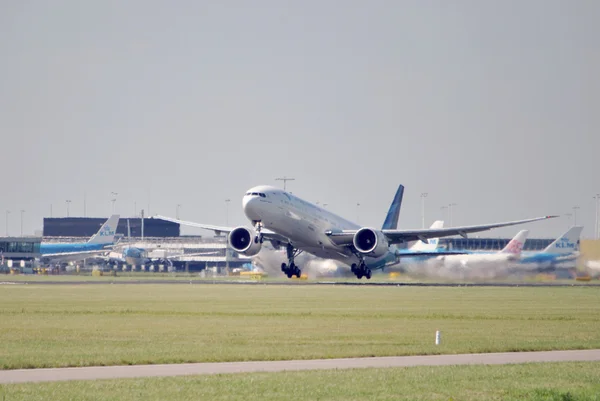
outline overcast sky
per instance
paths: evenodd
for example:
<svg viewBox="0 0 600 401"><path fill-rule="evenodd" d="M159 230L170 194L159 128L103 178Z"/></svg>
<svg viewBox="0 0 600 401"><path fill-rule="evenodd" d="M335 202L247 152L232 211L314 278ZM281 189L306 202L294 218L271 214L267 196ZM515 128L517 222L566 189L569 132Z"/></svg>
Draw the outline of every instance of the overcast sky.
<svg viewBox="0 0 600 401"><path fill-rule="evenodd" d="M25 234L41 228L43 216L65 216L67 199L71 199L70 216L82 216L85 193L88 216L107 216L111 210L111 192L117 192L116 211L127 216L143 207L153 214L175 215L177 203L183 219L215 224L226 224L225 199L230 199L229 224L246 224L240 201L247 188L260 184L282 185L274 178L285 175L296 178L287 188L307 200L324 203L333 211L365 225L380 226L399 182L407 186L399 226L409 228L421 227L420 194L426 191L426 222L443 217L441 207L454 202L453 225L475 224L571 212L578 205L577 222L585 224L584 237L594 235L595 206L592 197L600 191L600 2L594 0L402 1L353 0L251 1L62 0L46 1L7 0L0 2L0 113L2 190L0 194L0 234L4 234L5 210L10 210L9 233L20 233L20 212L23 208ZM531 237L555 237L569 226L569 216L530 225ZM491 235L512 236L518 228L492 231Z"/></svg>

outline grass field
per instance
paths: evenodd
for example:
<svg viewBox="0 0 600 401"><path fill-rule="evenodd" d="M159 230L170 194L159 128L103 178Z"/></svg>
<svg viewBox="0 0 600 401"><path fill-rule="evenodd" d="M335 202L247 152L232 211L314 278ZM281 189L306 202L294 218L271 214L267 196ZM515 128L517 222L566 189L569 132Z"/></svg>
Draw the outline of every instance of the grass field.
<svg viewBox="0 0 600 401"><path fill-rule="evenodd" d="M0 388L0 398L7 401L64 399L75 400L191 400L283 400L452 400L478 401L482 400L557 401L600 400L600 363L551 363L498 366L461 366L315 371L159 378L87 381L6 385Z"/></svg>
<svg viewBox="0 0 600 401"><path fill-rule="evenodd" d="M109 285L87 286L59 285L5 285L0 287L0 362L2 369L127 364L294 359L397 355L533 350L600 348L600 288L583 287L565 288L439 288L296 286L193 285ZM434 334L437 329L442 331L442 345L434 346Z"/></svg>

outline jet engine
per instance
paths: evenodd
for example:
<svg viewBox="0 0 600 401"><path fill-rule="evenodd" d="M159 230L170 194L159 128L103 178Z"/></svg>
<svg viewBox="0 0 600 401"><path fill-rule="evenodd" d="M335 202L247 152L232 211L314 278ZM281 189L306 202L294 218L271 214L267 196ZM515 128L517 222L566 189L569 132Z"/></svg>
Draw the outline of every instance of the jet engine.
<svg viewBox="0 0 600 401"><path fill-rule="evenodd" d="M256 232L252 229L245 227L238 227L231 231L228 237L229 246L237 252L243 254L247 256L253 256L259 253L261 249L261 242L255 242Z"/></svg>
<svg viewBox="0 0 600 401"><path fill-rule="evenodd" d="M362 228L356 232L353 239L353 245L359 252L367 256L375 257L379 257L384 255L388 252L389 244L384 234L380 231L370 228Z"/></svg>

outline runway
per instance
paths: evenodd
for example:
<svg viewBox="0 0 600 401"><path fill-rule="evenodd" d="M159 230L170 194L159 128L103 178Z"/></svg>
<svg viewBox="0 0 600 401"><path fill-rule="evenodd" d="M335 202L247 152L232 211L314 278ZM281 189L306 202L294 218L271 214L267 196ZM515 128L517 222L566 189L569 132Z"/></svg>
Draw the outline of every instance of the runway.
<svg viewBox="0 0 600 401"><path fill-rule="evenodd" d="M194 285L210 285L214 284L239 285L268 285L291 286L309 286L314 285L341 286L408 287L600 287L600 283L558 283L546 282L542 283L518 282L385 282L353 281L308 281L300 280L278 281L246 280L184 280L167 279L137 280L128 280L79 280L75 281L47 280L16 281L6 280L0 281L0 285L118 285L171 284Z"/></svg>
<svg viewBox="0 0 600 401"><path fill-rule="evenodd" d="M600 361L600 349L592 350L555 351L504 353L417 356L333 359L247 362L205 363L154 365L113 366L75 368L29 369L0 371L0 384L35 382L132 378L241 373L296 371L309 370L367 368L460 365L493 365L527 363L580 361Z"/></svg>

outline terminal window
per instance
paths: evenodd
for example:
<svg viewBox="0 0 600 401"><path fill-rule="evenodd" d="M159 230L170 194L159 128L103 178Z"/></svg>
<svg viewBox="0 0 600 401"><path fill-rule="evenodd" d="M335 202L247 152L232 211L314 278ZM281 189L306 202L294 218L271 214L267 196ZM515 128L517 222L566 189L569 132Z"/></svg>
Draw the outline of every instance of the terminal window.
<svg viewBox="0 0 600 401"><path fill-rule="evenodd" d="M30 253L39 252L39 244L32 242L18 242L0 242L0 251L8 253Z"/></svg>

